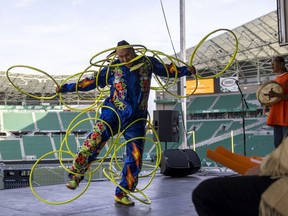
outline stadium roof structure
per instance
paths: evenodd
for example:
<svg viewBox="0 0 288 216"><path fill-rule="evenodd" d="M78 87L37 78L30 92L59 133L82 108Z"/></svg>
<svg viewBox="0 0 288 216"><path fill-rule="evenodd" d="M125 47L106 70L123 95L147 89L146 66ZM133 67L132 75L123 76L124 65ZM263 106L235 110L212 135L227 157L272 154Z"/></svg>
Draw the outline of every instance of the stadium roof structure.
<svg viewBox="0 0 288 216"><path fill-rule="evenodd" d="M280 55L287 59L288 57L288 46L279 46L278 39L278 31L277 12L273 11L269 13L243 25L231 30L237 38L238 44L238 50L232 65L220 76L237 76L241 84L250 83L257 83L268 80L272 74L271 67L271 59L273 56ZM69 75L53 75L53 79L41 73L33 74L26 72L16 72L12 72L0 71L0 105L24 105L22 104L38 105L47 102L50 104L59 104L59 97L55 93L56 83L60 83L69 77ZM199 47L199 44L186 50L186 56L191 56L192 52L197 48L194 54L193 61L193 65L197 68L198 74L204 77L212 76L222 71L229 62L236 48L236 40L232 33L228 31L220 34L220 30L214 33L219 35L210 39L211 34ZM65 95L65 102L68 104L80 104L91 103L92 100L98 97L99 92L96 90L83 93L81 95L73 93ZM73 77L68 81L77 81L79 77ZM22 89L20 91L13 87L13 84ZM47 101L46 98L52 98Z"/></svg>
<svg viewBox="0 0 288 216"><path fill-rule="evenodd" d="M235 58L232 64L221 76L235 76L239 78L240 83L251 83L255 82L260 83L262 79L267 80L272 75L271 64L271 59L275 56L280 55L287 59L288 53L288 46L280 46L278 42L278 30L277 11L273 11L269 13L236 28L232 30L238 41L238 50ZM197 49L197 45L186 50L186 56L190 56L194 52L193 64L197 69L199 74L203 77L212 76L222 71L229 62L236 48L236 40L232 33L228 31L224 32L224 33L215 37L205 41ZM218 33L216 30L215 34Z"/></svg>
<svg viewBox="0 0 288 216"><path fill-rule="evenodd" d="M71 75L46 75L42 73L33 73L33 70L27 73L28 68L22 67L18 67L15 73L12 69L7 72L0 71L0 105L42 105L45 103L51 105L60 105L60 98L56 91L56 87L61 83L66 80L68 82L79 82L79 76L71 77ZM73 104L77 105L82 104L93 104L100 94L96 89L92 91L73 93L62 94L61 100L66 104ZM89 76L87 75L83 74L81 78Z"/></svg>

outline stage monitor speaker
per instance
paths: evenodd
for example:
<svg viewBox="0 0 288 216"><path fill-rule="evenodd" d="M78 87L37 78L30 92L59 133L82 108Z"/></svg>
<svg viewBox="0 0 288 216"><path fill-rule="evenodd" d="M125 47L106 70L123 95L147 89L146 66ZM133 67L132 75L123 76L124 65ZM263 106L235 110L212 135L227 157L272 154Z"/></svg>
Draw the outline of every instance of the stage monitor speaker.
<svg viewBox="0 0 288 216"><path fill-rule="evenodd" d="M161 173L166 176L181 177L196 173L201 167L201 162L199 157L196 152L191 149L170 149L168 150L164 150L162 154L161 163Z"/></svg>
<svg viewBox="0 0 288 216"><path fill-rule="evenodd" d="M153 113L153 125L156 132L160 141L163 142L178 142L179 140L179 111L173 110L155 110ZM153 137L155 141L157 140L155 135L155 133Z"/></svg>

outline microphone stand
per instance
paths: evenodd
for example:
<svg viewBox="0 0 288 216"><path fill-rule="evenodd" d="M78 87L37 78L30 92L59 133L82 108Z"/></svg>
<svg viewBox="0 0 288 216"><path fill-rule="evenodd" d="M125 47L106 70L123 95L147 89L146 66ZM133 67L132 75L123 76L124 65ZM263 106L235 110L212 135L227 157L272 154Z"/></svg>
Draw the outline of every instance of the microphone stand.
<svg viewBox="0 0 288 216"><path fill-rule="evenodd" d="M238 89L241 95L242 112L242 122L243 136L244 152L244 156L246 156L246 141L245 126L245 110L244 105L246 106L246 110L250 110L249 109L248 105L246 101L239 85L239 83L237 79L236 83L238 87Z"/></svg>

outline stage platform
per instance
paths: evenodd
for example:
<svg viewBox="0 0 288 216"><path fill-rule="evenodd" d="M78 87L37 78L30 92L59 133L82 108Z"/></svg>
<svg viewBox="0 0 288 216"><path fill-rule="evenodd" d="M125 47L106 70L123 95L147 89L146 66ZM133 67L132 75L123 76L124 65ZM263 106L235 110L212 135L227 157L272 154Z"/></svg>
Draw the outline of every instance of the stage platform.
<svg viewBox="0 0 288 216"><path fill-rule="evenodd" d="M114 196L115 185L111 182L107 180L102 180L92 181L86 192L77 199L67 204L55 205L48 204L38 199L32 192L29 187L24 188L8 189L0 190L0 215L15 216L19 216L23 215L28 216L71 216L75 215L88 216L111 216L115 215L124 216L179 216L183 215L198 216L191 200L191 195L193 190L199 183L205 179L217 176L235 175L229 171L214 170L201 168L198 173L184 177L170 177L157 173L150 185L144 192L152 201L151 205L144 204L134 199L135 205L130 207L115 203L113 198ZM64 184L48 186L35 187L34 190L40 197L51 202L61 202L69 200L76 196L85 188L87 182L83 182L77 190L73 191L66 189ZM139 188L147 184L150 178L141 178L139 181ZM140 194L134 194L140 198L143 199Z"/></svg>

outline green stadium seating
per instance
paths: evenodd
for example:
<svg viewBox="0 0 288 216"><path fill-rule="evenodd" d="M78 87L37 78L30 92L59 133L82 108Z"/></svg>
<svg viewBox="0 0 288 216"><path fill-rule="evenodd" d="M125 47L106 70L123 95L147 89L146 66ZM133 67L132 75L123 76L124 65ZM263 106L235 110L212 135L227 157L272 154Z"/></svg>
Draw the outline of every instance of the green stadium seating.
<svg viewBox="0 0 288 216"><path fill-rule="evenodd" d="M220 96L215 104L212 109L224 109L228 110L233 109L240 107L241 103L241 95L239 94L229 94L225 95L222 95Z"/></svg>
<svg viewBox="0 0 288 216"><path fill-rule="evenodd" d="M63 124L64 129L67 130L70 123L72 123L70 127L70 129L81 121L81 120L89 118L87 114L88 113L84 113L80 115L79 116L80 112L60 112L60 116ZM82 130L83 131L90 131L92 128L93 127L90 120L87 120L83 122L76 126L73 130L74 131ZM76 116L79 115L78 117ZM93 117L95 116L90 116ZM73 124L72 122L73 120Z"/></svg>
<svg viewBox="0 0 288 216"><path fill-rule="evenodd" d="M53 139L55 144L56 150L60 150L60 145L62 144L62 150L67 151L68 151L68 149L65 141L62 140L64 140L65 136L65 134L63 135L53 135ZM67 138L68 139L67 141L69 149L72 152L70 153L76 154L78 149L78 148L75 136L74 134L70 134ZM73 158L73 155L65 153L63 153L61 157L64 159L71 158ZM63 144L61 143L63 142Z"/></svg>
<svg viewBox="0 0 288 216"><path fill-rule="evenodd" d="M61 141L64 136L59 135L59 132L67 129L69 125L80 112L59 112L59 114L55 111L51 112L33 111L21 112L3 112L2 129L16 133L16 137L20 132L22 141L16 140L0 140L0 151L2 160L25 160L25 156L35 156L38 158L47 153L60 148ZM213 139L220 136L230 134L231 130L240 132L240 134L234 136L234 149L235 153L243 154L243 145L242 120L238 115L238 119L227 119L187 120L187 133L195 129L196 152L202 161L210 161L206 157L206 152L207 148L215 149L220 144L231 150L231 136L220 141L213 143ZM246 118L245 122L247 134L246 135L246 151L247 155L254 155L263 156L274 149L273 142L273 134L270 128L265 127L265 121L254 118ZM241 99L240 94L227 94L219 96L219 95L196 96L192 101L187 108L187 113L199 112L210 109L215 102L215 104L212 109L226 110L235 112L236 107L240 116L239 108L241 108ZM153 141L146 140L143 155L143 159L152 159L156 154L156 149ZM70 149L73 153L77 153L78 144L82 145L85 137L76 137L72 132L68 137L68 141ZM73 132L87 132L92 130L94 120L87 120L73 129ZM182 143L181 132L179 142L160 142L161 150L170 149L178 148ZM80 120L95 117L95 112L88 112L81 115L73 124L77 124ZM33 136L29 136L29 132L34 133L37 128L42 132L51 132L51 137L45 135ZM248 102L257 100L255 94L251 93L244 96ZM110 140L101 151L98 157L100 158L104 156L112 140ZM118 158L125 157L125 145L117 153ZM188 134L187 145L192 148L192 135ZM48 155L45 159L57 159L57 153ZM210 140L210 145L197 146L198 143ZM72 155L63 153L62 158L72 160ZM122 136L115 145L118 146L126 141ZM180 110L180 103L176 103L174 110ZM20 144L23 140L24 152L21 152ZM153 134L149 134L145 135L153 140ZM182 130L181 119L179 120L180 131ZM21 134L21 131L27 133L28 135ZM252 127L253 123L260 123ZM267 133L263 133L263 130L267 130ZM63 150L67 150L65 144ZM36 122L32 121L35 117ZM257 132L261 132L260 136ZM60 116L60 121L57 117Z"/></svg>
<svg viewBox="0 0 288 216"><path fill-rule="evenodd" d="M275 149L274 145L274 141L273 136L265 135L253 135L247 139L247 144L248 148L247 153L248 156L254 156L254 155L263 157L270 153Z"/></svg>
<svg viewBox="0 0 288 216"><path fill-rule="evenodd" d="M192 126L194 125L196 128L195 135L195 139L196 143L206 140L212 137L213 134L222 124L228 122L224 120L225 121L216 120L218 121L194 121L192 120L193 123Z"/></svg>
<svg viewBox="0 0 288 216"><path fill-rule="evenodd" d="M180 103L176 103L176 104L173 109L174 110L176 110L180 112L181 114L182 110L182 104ZM187 101L186 106L187 107L189 103Z"/></svg>
<svg viewBox="0 0 288 216"><path fill-rule="evenodd" d="M41 130L48 130L50 131L59 130L57 131L61 130L58 118L56 112L35 112L35 115L38 129Z"/></svg>
<svg viewBox="0 0 288 216"><path fill-rule="evenodd" d="M196 148L196 152L200 159L200 161L206 161L215 163L208 158L207 159L206 153L207 149L215 150L217 146L222 146L231 151L232 148L231 143L231 137L230 137L214 143L213 143L209 145L205 145L197 147ZM234 136L234 152L237 153L243 154L243 147L238 144L240 141L241 143L242 136L240 135L236 135L238 136ZM238 145L238 149L237 147Z"/></svg>
<svg viewBox="0 0 288 216"><path fill-rule="evenodd" d="M23 136L23 141L25 154L26 156L31 155L35 155L37 159L38 159L45 154L54 150L52 147L51 141L49 136ZM54 154L50 154L46 157L42 159L55 159L55 158Z"/></svg>
<svg viewBox="0 0 288 216"><path fill-rule="evenodd" d="M0 151L2 158L2 160L22 160L22 157L20 145L20 141L18 140L0 140Z"/></svg>
<svg viewBox="0 0 288 216"><path fill-rule="evenodd" d="M32 115L32 112L4 112L3 115L3 129L9 131L31 131L35 130L34 123Z"/></svg>
<svg viewBox="0 0 288 216"><path fill-rule="evenodd" d="M256 93L249 93L248 95L247 93L246 99L247 101L252 100L258 100L256 96Z"/></svg>
<svg viewBox="0 0 288 216"><path fill-rule="evenodd" d="M216 95L212 95L214 96L199 97L195 97L187 108L187 112L192 112L196 110L208 110L212 105L217 97Z"/></svg>

